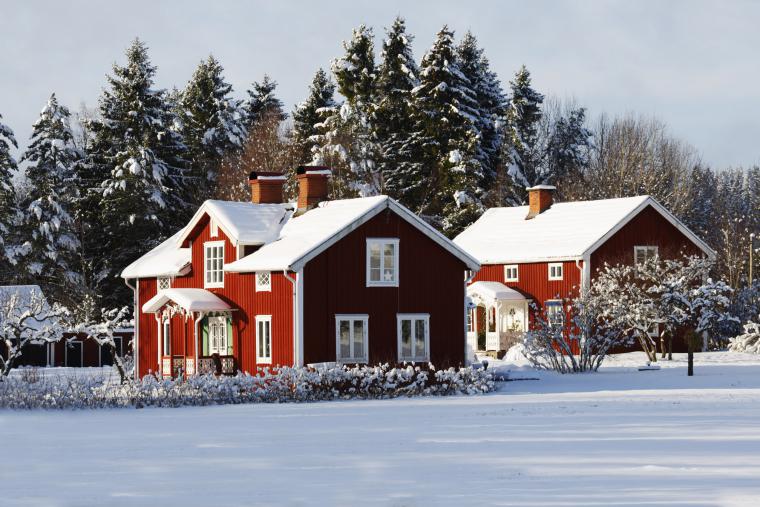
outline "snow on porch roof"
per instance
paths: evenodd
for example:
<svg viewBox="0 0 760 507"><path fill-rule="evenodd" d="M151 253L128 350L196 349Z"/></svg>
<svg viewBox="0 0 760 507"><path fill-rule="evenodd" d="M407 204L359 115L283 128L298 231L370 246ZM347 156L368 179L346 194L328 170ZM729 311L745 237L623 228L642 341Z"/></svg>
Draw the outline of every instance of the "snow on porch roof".
<svg viewBox="0 0 760 507"><path fill-rule="evenodd" d="M467 295L471 297L475 296L483 300L494 301L503 301L507 300L518 301L524 301L527 299L521 293L499 282L485 281L479 281L472 284L467 287Z"/></svg>
<svg viewBox="0 0 760 507"><path fill-rule="evenodd" d="M226 311L231 309L230 305L208 290L193 288L172 288L159 291L157 295L152 298L143 305L142 310L145 313L156 313L165 305L170 301L175 303L188 312Z"/></svg>

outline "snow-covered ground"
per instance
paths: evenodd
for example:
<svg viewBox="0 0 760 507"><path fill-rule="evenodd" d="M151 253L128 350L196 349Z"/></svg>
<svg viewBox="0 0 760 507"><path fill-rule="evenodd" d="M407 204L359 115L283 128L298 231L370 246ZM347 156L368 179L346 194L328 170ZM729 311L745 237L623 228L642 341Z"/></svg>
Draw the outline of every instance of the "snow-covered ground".
<svg viewBox="0 0 760 507"><path fill-rule="evenodd" d="M629 354L613 357L599 373L562 376L500 362L491 363L514 378L538 378L502 383L498 392L486 396L165 409L40 412L0 412L3 465L0 469L0 505L183 505L359 505L426 506L431 505L578 506L760 506L760 356L726 353L697 354L696 377L687 378L682 354L658 371L638 371L643 355Z"/></svg>

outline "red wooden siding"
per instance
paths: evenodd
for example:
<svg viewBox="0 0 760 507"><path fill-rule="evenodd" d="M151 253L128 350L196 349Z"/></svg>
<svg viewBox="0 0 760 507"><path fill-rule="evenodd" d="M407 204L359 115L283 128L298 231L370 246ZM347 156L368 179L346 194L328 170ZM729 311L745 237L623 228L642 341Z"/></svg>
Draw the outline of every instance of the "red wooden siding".
<svg viewBox="0 0 760 507"><path fill-rule="evenodd" d="M368 338L369 364L397 362L397 313L430 313L430 348L431 360L436 367L462 364L464 360L464 272L466 268L462 262L391 211L387 210L368 221L307 264L304 277L304 362L336 361L335 338L335 314L368 314ZM399 287L366 287L366 238L399 238Z"/></svg>
<svg viewBox="0 0 760 507"><path fill-rule="evenodd" d="M255 292L255 274L224 273L224 288L207 288L232 306L233 352L241 370L251 372L256 370L255 331L255 315L272 315L272 365L293 364L292 285L281 273L271 273L271 292ZM192 245L192 269L187 275L175 278L172 282L173 288L204 288L204 274L203 265L204 257L203 244L208 241L225 240L225 264L236 260L237 250L220 228L217 237L210 237L209 219L205 217L194 230L190 238ZM140 314L140 375L148 374L148 370L157 371L157 325L153 314ZM189 318L186 324L181 316L175 316L172 320L172 354L194 356L194 321ZM142 279L140 283L140 307L157 293L156 279Z"/></svg>
<svg viewBox="0 0 760 507"><path fill-rule="evenodd" d="M659 256L666 258L673 258L683 255L695 255L702 254L701 250L687 237L651 206L648 206L613 235L591 255L591 270L592 276L605 262L611 265L620 264L633 264L634 246L659 246Z"/></svg>

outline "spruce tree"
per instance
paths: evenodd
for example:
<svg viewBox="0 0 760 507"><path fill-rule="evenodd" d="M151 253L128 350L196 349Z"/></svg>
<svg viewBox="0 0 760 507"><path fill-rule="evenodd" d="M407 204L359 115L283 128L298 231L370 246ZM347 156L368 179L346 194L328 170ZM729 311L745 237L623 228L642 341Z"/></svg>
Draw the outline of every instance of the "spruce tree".
<svg viewBox="0 0 760 507"><path fill-rule="evenodd" d="M153 88L156 67L151 64L145 44L136 38L126 52L127 62L125 66L113 65L113 76L108 76L108 89L104 90L99 103L99 118L90 123L94 136L91 150L80 174L84 185L92 189L78 204L79 211L86 222L84 248L88 264L88 282L103 298L103 305L111 307L128 303L131 297L118 274L128 264L158 244L184 223L191 210L183 199L187 183L183 166L184 145L174 127L176 121L165 91Z"/></svg>
<svg viewBox="0 0 760 507"><path fill-rule="evenodd" d="M297 105L292 113L294 142L297 147L299 160L303 164L311 163L313 157L313 153L316 148L316 142L315 137L318 133L318 126L321 121L321 114L323 110L332 108L337 105L334 99L335 85L323 69L319 69L316 73L309 88L309 94L305 101Z"/></svg>
<svg viewBox="0 0 760 507"><path fill-rule="evenodd" d="M382 58L377 74L377 106L373 116L374 133L379 147L379 164L378 171L382 178L382 191L397 199L411 209L418 209L425 179L422 161L417 159L419 154L415 144L418 137L420 125L415 120L412 107L413 91L419 82L417 65L413 56L411 44L413 37L406 32L405 22L401 17L397 17L389 30L383 43Z"/></svg>
<svg viewBox="0 0 760 507"><path fill-rule="evenodd" d="M14 228L17 210L15 190L13 184L12 177L17 168L17 164L11 153L11 147L18 147L12 130L2 122L2 115L0 115L0 284L11 282L11 264L16 261L13 251L14 243L10 235Z"/></svg>
<svg viewBox="0 0 760 507"><path fill-rule="evenodd" d="M231 97L232 86L224 80L222 66L212 55L205 60L201 61L183 92L180 100L182 135L188 150L187 156L191 169L190 175L194 180L195 191L193 195L194 205L199 204L213 194L219 164L224 156L239 149L246 136L246 130L240 115L240 104Z"/></svg>
<svg viewBox="0 0 760 507"><path fill-rule="evenodd" d="M508 105L505 125L506 131L504 149L504 159L508 166L507 172L510 177L511 188L509 189L507 199L513 204L522 204L527 197L526 187L542 183L540 172L541 159L543 155L539 140L539 123L542 116L541 105L544 99L543 95L532 88L530 73L524 65L516 73L514 80L510 81L511 97Z"/></svg>
<svg viewBox="0 0 760 507"><path fill-rule="evenodd" d="M261 121L266 117L274 117L283 122L287 117L282 101L273 94L278 84L266 74L262 81L253 83L253 89L247 91L248 99L244 104L242 109L243 121L244 126L248 132L256 124Z"/></svg>
<svg viewBox="0 0 760 507"><path fill-rule="evenodd" d="M477 105L475 122L479 133L477 144L476 157L481 165L484 178L480 185L486 189L491 187L494 183L499 162L503 135L503 130L499 128L505 114L507 101L498 78L490 68L490 64L483 51L478 45L475 37L469 30L464 36L457 48L457 61L462 72L469 81L474 94Z"/></svg>
<svg viewBox="0 0 760 507"><path fill-rule="evenodd" d="M74 145L74 139L70 124L70 111L59 103L53 93L33 127L31 142L21 160L28 163L24 173L30 190L23 203L20 229L25 241L25 253L20 262L27 276L41 286L45 294L57 301L67 300L73 286L79 286L80 277L77 271L76 255L79 243L74 230L72 212L78 191L76 166L82 155Z"/></svg>
<svg viewBox="0 0 760 507"><path fill-rule="evenodd" d="M420 84L414 91L415 116L423 127L416 144L421 153L420 158L429 172L426 179L426 191L422 198L419 210L428 220L442 227L447 234L454 235L475 220L482 210L480 200L483 194L480 184L483 180L482 168L476 157L479 134L477 123L477 100L470 82L460 69L456 58L453 34L445 25L438 33L432 47L423 57L420 70Z"/></svg>

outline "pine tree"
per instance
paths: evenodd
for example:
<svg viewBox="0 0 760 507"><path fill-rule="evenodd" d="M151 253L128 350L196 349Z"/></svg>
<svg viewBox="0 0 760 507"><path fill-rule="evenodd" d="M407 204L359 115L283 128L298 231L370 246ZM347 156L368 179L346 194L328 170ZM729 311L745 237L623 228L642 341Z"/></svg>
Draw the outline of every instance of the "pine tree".
<svg viewBox="0 0 760 507"><path fill-rule="evenodd" d="M180 100L182 135L188 150L187 156L191 169L191 176L196 182L193 196L194 204L199 204L213 194L218 167L225 155L240 148L246 136L246 130L240 115L240 104L230 96L232 92L232 86L225 81L222 74L223 68L213 56L209 56L205 61L201 61L184 91Z"/></svg>
<svg viewBox="0 0 760 507"><path fill-rule="evenodd" d="M417 211L430 221L441 226L447 234L453 235L473 221L482 210L480 199L484 190L479 186L483 178L482 168L476 157L477 143L480 134L477 128L477 104L475 94L469 81L458 66L454 45L453 32L445 26L438 32L432 48L423 56L420 73L420 84L414 91L415 117L422 127L420 137L414 142L420 151L420 158L429 172L425 180L426 190Z"/></svg>
<svg viewBox="0 0 760 507"><path fill-rule="evenodd" d="M372 195L378 193L382 186L381 178L377 171L378 147L373 134L371 115L374 109L375 91L375 71L373 31L364 25L354 29L351 40L342 42L345 52L343 56L333 61L332 68L339 92L346 98L344 103L329 110L323 110L322 119L317 137L318 147L315 159L318 163L329 165L333 168L332 189L331 193L333 197L338 198L356 195Z"/></svg>
<svg viewBox="0 0 760 507"><path fill-rule="evenodd" d="M0 115L0 284L10 282L11 268L11 263L15 262L15 256L13 252L13 242L9 236L14 227L17 211L15 190L13 184L12 177L17 168L17 164L11 153L11 147L18 147L12 130L2 123L2 115Z"/></svg>
<svg viewBox="0 0 760 507"><path fill-rule="evenodd" d="M22 206L23 213L20 226L25 242L25 254L20 261L28 277L41 285L45 294L57 301L64 301L71 292L69 288L80 283L80 277L77 272L76 253L79 243L74 231L73 219L71 214L78 190L75 165L81 158L81 154L74 144L73 134L70 125L70 111L59 103L53 93L34 125L30 144L21 160L28 163L25 174L30 191Z"/></svg>
<svg viewBox="0 0 760 507"><path fill-rule="evenodd" d="M146 45L136 38L126 53L128 63L124 66L113 65L113 76L108 76L108 89L104 90L99 103L99 117L90 124L94 136L91 151L80 173L83 184L91 189L78 204L78 213L86 223L83 246L86 257L88 285L103 296L103 306L112 307L128 303L130 296L118 274L126 265L161 242L186 220L190 210L184 198L187 183L183 166L184 145L175 129L176 121L165 91L153 89L153 79L157 68L150 63Z"/></svg>
<svg viewBox="0 0 760 507"><path fill-rule="evenodd" d="M247 91L249 98L244 104L242 109L243 121L244 126L247 132L256 124L261 121L266 117L272 116L283 122L288 116L284 111L284 106L281 100L275 96L274 92L277 86L276 82L270 79L269 75L265 75L262 81L253 83L253 89Z"/></svg>
<svg viewBox="0 0 760 507"><path fill-rule="evenodd" d="M474 92L477 105L477 117L476 121L479 134L476 153L476 158L481 164L483 175L482 187L487 190L495 183L497 168L500 161L500 155L503 137L503 131L500 127L506 110L507 101L498 78L490 68L490 64L482 49L478 47L477 40L473 34L468 31L463 38L457 48L457 61L462 72L469 81Z"/></svg>
<svg viewBox="0 0 760 507"><path fill-rule="evenodd" d="M421 161L415 159L418 154L414 144L418 133L412 109L413 91L419 82L418 68L413 56L411 44L413 37L406 32L405 20L397 16L383 43L382 59L377 71L377 107L373 116L374 135L378 141L380 155L378 171L382 178L382 191L390 195L412 209L418 208L424 180L424 168Z"/></svg>
<svg viewBox="0 0 760 507"><path fill-rule="evenodd" d="M585 108L572 106L566 114L555 119L551 119L549 127L550 132L547 139L543 163L538 173L538 183L554 185L566 178L575 179L580 178L588 167L591 145L591 132L586 126L586 117Z"/></svg>
<svg viewBox="0 0 760 507"><path fill-rule="evenodd" d="M511 188L509 194L509 199L512 204L523 204L527 196L526 187L544 183L539 168L543 154L539 141L539 123L542 116L541 105L544 99L543 95L532 88L530 73L524 65L516 73L514 80L510 81L511 95L507 110L506 121L506 138L504 159L508 166L507 172L511 179Z"/></svg>
<svg viewBox="0 0 760 507"><path fill-rule="evenodd" d="M319 133L317 125L321 122L321 111L337 106L334 98L335 86L323 69L319 69L316 73L309 88L309 95L305 101L297 105L292 113L294 142L297 146L298 156L302 164L308 164L312 159L316 144L315 136Z"/></svg>

